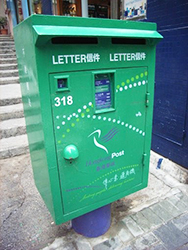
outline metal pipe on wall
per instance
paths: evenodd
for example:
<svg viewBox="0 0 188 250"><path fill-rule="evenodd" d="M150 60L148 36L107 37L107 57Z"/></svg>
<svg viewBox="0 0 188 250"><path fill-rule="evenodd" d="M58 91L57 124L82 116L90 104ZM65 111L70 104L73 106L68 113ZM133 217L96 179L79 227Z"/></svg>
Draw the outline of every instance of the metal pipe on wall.
<svg viewBox="0 0 188 250"><path fill-rule="evenodd" d="M82 13L82 17L88 17L88 0L81 0L81 5Z"/></svg>

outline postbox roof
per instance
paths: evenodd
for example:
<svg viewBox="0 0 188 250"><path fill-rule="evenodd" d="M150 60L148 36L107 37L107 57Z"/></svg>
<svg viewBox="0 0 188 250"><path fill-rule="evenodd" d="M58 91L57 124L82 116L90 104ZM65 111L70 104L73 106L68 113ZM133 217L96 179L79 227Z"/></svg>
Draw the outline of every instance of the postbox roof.
<svg viewBox="0 0 188 250"><path fill-rule="evenodd" d="M45 42L53 37L60 37L64 36L77 37L116 37L121 38L119 37L128 38L136 38L155 39L161 39L162 37L157 31L149 30L130 29L114 28L101 28L89 27L59 26L55 26L49 25L51 26L43 25L34 25L33 27L36 33L36 45L40 45L45 43Z"/></svg>
<svg viewBox="0 0 188 250"><path fill-rule="evenodd" d="M34 33L34 41L37 46L43 45L47 42L52 38L57 37L93 37L102 37L133 38L138 39L136 38L152 39L155 45L160 39L164 38L156 31L156 24L147 22L139 22L118 20L114 20L93 18L68 17L56 16L37 15L33 15L24 21L31 20Z"/></svg>

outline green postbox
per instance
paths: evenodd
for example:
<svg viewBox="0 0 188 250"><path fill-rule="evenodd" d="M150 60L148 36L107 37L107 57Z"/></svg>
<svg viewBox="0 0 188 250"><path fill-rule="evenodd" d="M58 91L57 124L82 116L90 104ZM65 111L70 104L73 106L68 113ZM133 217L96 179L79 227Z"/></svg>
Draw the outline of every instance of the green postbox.
<svg viewBox="0 0 188 250"><path fill-rule="evenodd" d="M116 20L84 19L86 18L33 15L17 26L14 32L26 123L34 177L36 185L57 225L61 223L96 209L141 189L147 186L152 125L152 119L154 88L155 56L155 48L157 43L162 37L156 30L156 25L152 23L131 22Z"/></svg>

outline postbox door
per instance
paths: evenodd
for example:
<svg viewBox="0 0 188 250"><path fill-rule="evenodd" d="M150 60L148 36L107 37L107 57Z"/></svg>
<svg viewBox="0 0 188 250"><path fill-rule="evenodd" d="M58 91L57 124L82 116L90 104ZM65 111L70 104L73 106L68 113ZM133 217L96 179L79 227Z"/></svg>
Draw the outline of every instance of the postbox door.
<svg viewBox="0 0 188 250"><path fill-rule="evenodd" d="M133 188L142 184L143 180L143 165L142 163L144 151L146 120L146 98L148 82L147 77L148 72L146 67L140 67L136 68L127 68L112 70L70 72L66 72L55 74L50 74L51 97L57 158L63 202L63 208L65 214L71 213L84 207L94 205L99 202L114 200L124 196L124 193L130 193Z"/></svg>

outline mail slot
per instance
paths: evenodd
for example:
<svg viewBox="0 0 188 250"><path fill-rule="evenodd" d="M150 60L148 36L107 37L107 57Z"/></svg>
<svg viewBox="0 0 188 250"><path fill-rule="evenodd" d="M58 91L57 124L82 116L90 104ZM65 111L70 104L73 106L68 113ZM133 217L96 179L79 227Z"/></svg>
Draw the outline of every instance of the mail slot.
<svg viewBox="0 0 188 250"><path fill-rule="evenodd" d="M36 185L54 220L58 224L77 217L122 198L147 186L151 138L154 88L155 58L156 43L163 37L156 31L156 24L152 23L131 22L116 20L84 19L86 18L33 15L24 21L15 28L14 33L24 108L33 172Z"/></svg>

